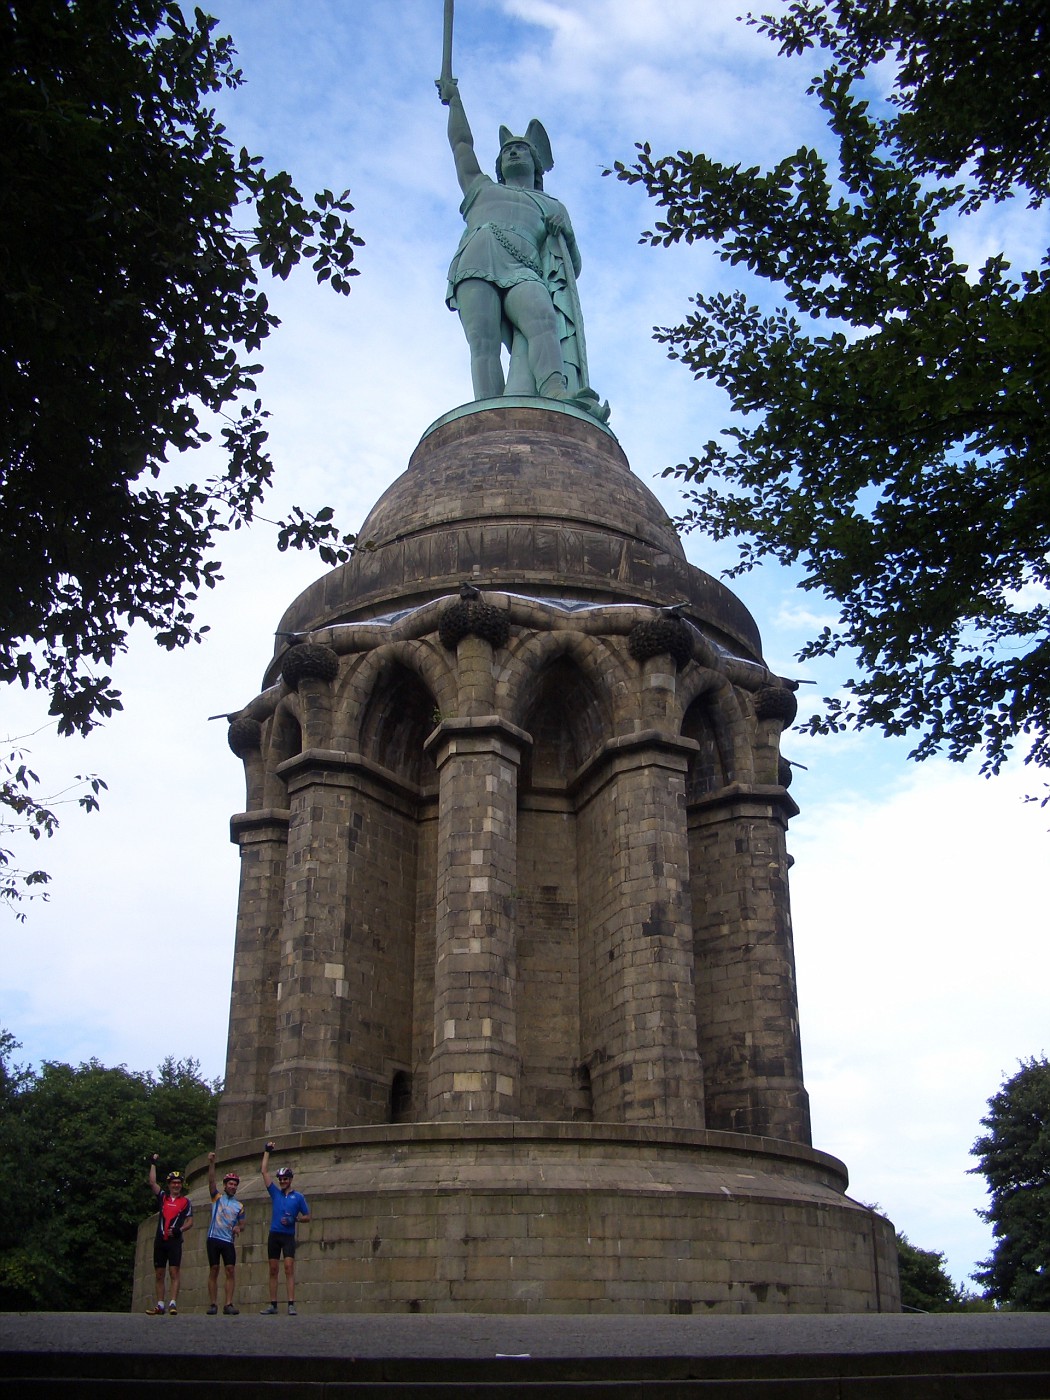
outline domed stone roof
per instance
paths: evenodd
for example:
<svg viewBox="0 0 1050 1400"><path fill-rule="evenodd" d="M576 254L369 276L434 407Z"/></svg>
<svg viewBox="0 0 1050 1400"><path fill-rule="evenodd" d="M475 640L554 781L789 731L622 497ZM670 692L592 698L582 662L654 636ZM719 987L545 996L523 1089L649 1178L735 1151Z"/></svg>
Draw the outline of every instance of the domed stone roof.
<svg viewBox="0 0 1050 1400"><path fill-rule="evenodd" d="M337 623L378 618L453 591L467 578L484 587L583 602L651 602L658 607L683 602L714 639L739 654L759 658L760 641L755 623L742 603L721 583L687 563L677 532L655 495L634 475L614 435L583 412L567 405L507 398L457 409L437 421L423 436L405 471L382 495L362 525L353 558L306 589L285 612L279 631L297 634Z"/></svg>
<svg viewBox="0 0 1050 1400"><path fill-rule="evenodd" d="M633 473L616 439L583 413L561 406L537 407L534 399L522 406L449 413L427 432L411 457L407 471L388 488L362 525L359 540L380 544L418 532L496 520L545 521L562 528L595 528L642 541L679 559L685 555L675 529L657 498Z"/></svg>

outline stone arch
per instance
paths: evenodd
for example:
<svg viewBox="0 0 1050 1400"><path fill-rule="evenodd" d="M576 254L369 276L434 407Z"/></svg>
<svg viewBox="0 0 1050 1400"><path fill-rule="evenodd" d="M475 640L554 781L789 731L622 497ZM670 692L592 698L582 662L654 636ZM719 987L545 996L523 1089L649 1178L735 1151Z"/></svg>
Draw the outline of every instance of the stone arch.
<svg viewBox="0 0 1050 1400"><path fill-rule="evenodd" d="M684 674L680 683L681 735L700 744L699 751L691 758L687 783L687 801L735 782L749 783L754 781L754 766L747 725L734 691L725 677L705 668L695 667Z"/></svg>
<svg viewBox="0 0 1050 1400"><path fill-rule="evenodd" d="M301 752L303 738L299 710L299 699L294 691L282 697L275 708L271 723L267 748L270 761L274 767Z"/></svg>
<svg viewBox="0 0 1050 1400"><path fill-rule="evenodd" d="M524 1118L586 1120L594 1116L590 1087L581 1080L580 963L580 860L592 859L585 841L581 850L578 797L571 787L573 777L615 732L609 679L621 669L605 642L569 630L532 635L521 646L501 679L503 696L512 703L513 721L533 739L519 771L517 814L517 888L518 1044L521 1055L520 1111Z"/></svg>
<svg viewBox="0 0 1050 1400"><path fill-rule="evenodd" d="M265 773L263 802L265 806L280 808L287 805L287 796L284 781L277 771L281 764L301 753L303 748L303 736L300 722L298 696L293 691L279 700L264 732Z"/></svg>
<svg viewBox="0 0 1050 1400"><path fill-rule="evenodd" d="M421 788L432 786L436 779L433 761L425 749L425 740L436 724L437 707L433 695L416 672L391 657L379 670L370 697L361 714L358 735L359 752L365 757Z"/></svg>
<svg viewBox="0 0 1050 1400"><path fill-rule="evenodd" d="M563 660L574 666L587 690L588 702L596 714L601 713L601 730L607 738L620 730L618 725L628 687L624 664L604 639L590 636L570 629L533 633L511 641L508 659L497 678L497 706L512 722L527 730L527 721L547 681L546 677L552 665Z"/></svg>
<svg viewBox="0 0 1050 1400"><path fill-rule="evenodd" d="M528 687L529 708L522 717L521 727L531 736L532 743L523 757L520 784L524 790L536 785L563 787L587 759L593 755L610 735L610 718L591 677L579 667L571 653L563 652L549 658Z"/></svg>
<svg viewBox="0 0 1050 1400"><path fill-rule="evenodd" d="M431 785L434 779L433 764L424 751L424 742L442 714L454 709L456 688L453 672L437 647L425 641L397 641L373 649L347 670L336 697L337 729L346 747L361 754L415 784Z"/></svg>
<svg viewBox="0 0 1050 1400"><path fill-rule="evenodd" d="M411 1122L424 1116L426 1081L425 1067L432 1027L438 773L424 743L437 722L440 704L454 693L450 667L437 646L425 640L405 639L383 644L347 661L334 698L337 740L349 755L352 778L347 807L348 884L346 948L348 969L368 971L368 988L356 996L351 986L356 1018L352 1059L356 1078L356 1098L348 1114L348 1122Z"/></svg>

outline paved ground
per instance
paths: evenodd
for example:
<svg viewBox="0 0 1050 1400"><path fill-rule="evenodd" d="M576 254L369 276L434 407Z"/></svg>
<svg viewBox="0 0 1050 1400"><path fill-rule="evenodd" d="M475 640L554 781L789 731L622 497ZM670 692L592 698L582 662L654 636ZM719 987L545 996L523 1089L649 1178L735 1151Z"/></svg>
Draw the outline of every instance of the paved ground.
<svg viewBox="0 0 1050 1400"><path fill-rule="evenodd" d="M197 1356L384 1359L605 1358L867 1356L929 1353L1050 1352L1050 1314L708 1316L664 1317L632 1316L336 1315L263 1317L254 1312L234 1318L181 1314L176 1318L118 1314L0 1314L0 1358L14 1354L78 1353L82 1355Z"/></svg>

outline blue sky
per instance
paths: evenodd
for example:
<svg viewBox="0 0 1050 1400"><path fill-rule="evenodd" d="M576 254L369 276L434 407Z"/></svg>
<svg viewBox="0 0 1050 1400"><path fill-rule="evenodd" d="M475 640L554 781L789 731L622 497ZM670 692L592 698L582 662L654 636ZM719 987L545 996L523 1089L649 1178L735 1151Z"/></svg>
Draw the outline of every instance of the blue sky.
<svg viewBox="0 0 1050 1400"><path fill-rule="evenodd" d="M783 750L800 765L792 791L802 810L789 834L804 1057L817 1145L847 1162L854 1197L879 1204L916 1245L946 1251L951 1274L962 1282L991 1243L974 1211L984 1203L983 1180L966 1175L985 1102L1020 1059L1048 1049L1046 992L1050 970L1044 893L1049 814L1022 801L1034 778L1020 766L989 783L970 765L907 763L907 745L871 735L813 739L789 733ZM0 1019L22 1042L24 1060L90 1058L147 1069L168 1054L196 1056L209 1075L223 1072L237 874L227 819L244 804L242 775L212 714L236 709L256 693L284 606L323 570L311 558L279 556L265 526L231 537L221 554L226 582L200 606L211 633L203 647L172 657L138 634L115 672L127 709L87 742L54 740L42 704L16 693L5 696L4 732L29 737L36 769L54 790L76 772L99 771L111 785L100 814L71 812L58 839L32 854L54 873L52 900L5 930ZM220 102L232 138L291 171L300 190L350 187L364 246L352 297L340 299L301 273L272 291L282 325L263 350L277 482L268 513L331 503L346 528L356 528L434 418L471 397L465 341L443 302L446 268L460 234L459 196L433 81L440 67L442 0L223 0L212 7L235 38L248 86ZM785 61L722 0L459 0L454 64L484 167L494 161L500 122L520 131L535 114L550 132L556 164L546 187L568 205L585 262L580 282L593 384L613 405L612 425L636 471L675 513L681 497L658 473L693 453L727 421L722 396L667 359L650 330L683 318L692 292L733 288L736 275L705 249L650 250L637 241L656 213L642 194L600 174L644 139L658 150L697 149L727 161L767 164L824 132L805 90L814 60ZM828 695L848 677L847 662L801 666L792 658L812 629L835 615L783 570L767 568L733 584L758 620L772 668L817 683L805 692ZM1006 205L967 228L962 255L976 259L1004 244L1032 256L1049 242L1044 221ZM692 562L716 575L733 561L732 550L695 533L685 543ZM207 474L204 453L187 470Z"/></svg>

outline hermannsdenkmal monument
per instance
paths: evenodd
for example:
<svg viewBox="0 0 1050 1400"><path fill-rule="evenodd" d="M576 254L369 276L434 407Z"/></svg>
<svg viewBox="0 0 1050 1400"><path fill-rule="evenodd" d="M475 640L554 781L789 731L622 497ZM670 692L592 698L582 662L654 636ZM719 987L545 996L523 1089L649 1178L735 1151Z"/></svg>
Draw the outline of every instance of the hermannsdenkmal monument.
<svg viewBox="0 0 1050 1400"><path fill-rule="evenodd" d="M794 806L779 737L795 715L794 685L766 668L756 623L730 590L689 562L663 507L630 469L590 380L576 279L582 263L567 209L542 187L554 160L544 127L500 131L496 178L482 171L450 63L450 28L440 83L465 226L445 291L465 330L474 398L436 420L359 530L368 547L309 586L285 611L260 693L230 718L229 745L244 764L247 800L230 825L241 859L226 1079L215 1146L223 1168L240 1172L249 1224L239 1243L238 1302L247 1310L267 1302L266 1223L258 1160L269 1137L312 1207L298 1245L297 1298L301 1311L727 1313L899 1311L896 1247L891 1223L846 1195L846 1167L813 1146L802 1070L785 841ZM207 1267L197 1247L186 1249L181 1304L204 1307ZM152 1281L151 1223L139 1236L134 1307L144 1307ZM199 1211L207 1201L205 1160L190 1164L188 1186Z"/></svg>

